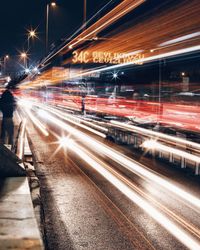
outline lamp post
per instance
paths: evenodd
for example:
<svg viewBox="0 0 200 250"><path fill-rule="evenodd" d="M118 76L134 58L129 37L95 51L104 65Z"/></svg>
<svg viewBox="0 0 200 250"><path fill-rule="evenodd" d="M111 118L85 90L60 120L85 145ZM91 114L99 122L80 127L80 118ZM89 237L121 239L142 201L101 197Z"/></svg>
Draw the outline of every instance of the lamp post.
<svg viewBox="0 0 200 250"><path fill-rule="evenodd" d="M27 68L27 53L26 52L22 52L20 55L21 59L23 60L25 69Z"/></svg>
<svg viewBox="0 0 200 250"><path fill-rule="evenodd" d="M84 0L83 14L83 32L86 28L86 24L87 16L87 0Z"/></svg>
<svg viewBox="0 0 200 250"><path fill-rule="evenodd" d="M4 56L3 62L4 74L5 76L6 74L6 63L9 58L9 55L5 55L7 56Z"/></svg>
<svg viewBox="0 0 200 250"><path fill-rule="evenodd" d="M31 29L31 30L28 31L28 52L30 48L30 39L33 39L38 36L36 36L36 31Z"/></svg>
<svg viewBox="0 0 200 250"><path fill-rule="evenodd" d="M33 38L37 37L36 32L36 30L30 29L32 30L28 30L28 32L27 36L28 36L27 43L28 47L27 50L29 53L30 47L30 39L35 39ZM27 56L27 67L29 67L29 61Z"/></svg>
<svg viewBox="0 0 200 250"><path fill-rule="evenodd" d="M49 33L48 35L49 31L49 12L50 6L55 7L56 7L56 2L50 2L52 3L48 3L46 7L46 37L45 50L45 54L47 54L48 50L48 37Z"/></svg>

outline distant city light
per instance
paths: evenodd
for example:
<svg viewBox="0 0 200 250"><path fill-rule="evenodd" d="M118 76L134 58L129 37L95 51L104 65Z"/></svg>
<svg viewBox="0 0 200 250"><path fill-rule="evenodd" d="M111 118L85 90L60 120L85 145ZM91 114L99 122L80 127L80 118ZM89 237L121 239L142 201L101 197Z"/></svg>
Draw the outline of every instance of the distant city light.
<svg viewBox="0 0 200 250"><path fill-rule="evenodd" d="M30 69L26 68L25 71L25 73L30 73Z"/></svg>
<svg viewBox="0 0 200 250"><path fill-rule="evenodd" d="M118 77L118 72L113 72L112 75L112 79L115 79L115 81Z"/></svg>
<svg viewBox="0 0 200 250"><path fill-rule="evenodd" d="M33 70L34 72L38 72L38 68L36 67L34 67Z"/></svg>
<svg viewBox="0 0 200 250"><path fill-rule="evenodd" d="M30 37L35 37L36 36L36 32L33 30L32 29L29 33Z"/></svg>
<svg viewBox="0 0 200 250"><path fill-rule="evenodd" d="M56 2L51 2L51 6L54 7L56 6Z"/></svg>
<svg viewBox="0 0 200 250"><path fill-rule="evenodd" d="M26 58L27 56L28 55L24 52L22 52L20 56L23 58Z"/></svg>

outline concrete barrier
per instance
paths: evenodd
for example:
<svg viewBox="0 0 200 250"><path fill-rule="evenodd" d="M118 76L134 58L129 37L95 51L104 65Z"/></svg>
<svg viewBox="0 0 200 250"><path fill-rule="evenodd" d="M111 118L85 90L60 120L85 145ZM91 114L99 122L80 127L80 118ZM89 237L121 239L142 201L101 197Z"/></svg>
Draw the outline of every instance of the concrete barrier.
<svg viewBox="0 0 200 250"><path fill-rule="evenodd" d="M22 166L23 165L20 165L22 162L17 156L2 144L0 144L0 177L9 177L22 176L26 176L26 172Z"/></svg>
<svg viewBox="0 0 200 250"><path fill-rule="evenodd" d="M27 177L12 177L1 180L2 185L0 187L0 250L13 249L30 249L39 250L43 249L43 246L40 234L35 217L32 204L28 182Z"/></svg>

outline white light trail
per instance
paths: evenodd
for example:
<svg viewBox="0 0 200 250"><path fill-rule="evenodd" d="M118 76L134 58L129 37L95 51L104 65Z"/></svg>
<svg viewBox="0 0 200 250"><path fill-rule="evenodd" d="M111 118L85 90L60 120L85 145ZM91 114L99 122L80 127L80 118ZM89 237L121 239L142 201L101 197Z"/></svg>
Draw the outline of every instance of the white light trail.
<svg viewBox="0 0 200 250"><path fill-rule="evenodd" d="M158 60L160 59L183 54L200 50L200 45L196 45L198 46L194 46L186 48L173 51L168 52L161 54L156 55L147 57L145 58L139 59L134 61L134 63L132 62L124 63L110 66L100 69L87 71L80 74L77 74L76 77L83 76L99 72L102 72L115 69L122 67L130 66L136 64Z"/></svg>
<svg viewBox="0 0 200 250"><path fill-rule="evenodd" d="M49 134L45 126L32 114L30 110L26 110L26 112L32 121L41 132L46 136L50 135Z"/></svg>
<svg viewBox="0 0 200 250"><path fill-rule="evenodd" d="M130 131L135 132L139 132L141 134L146 135L153 136L160 139L165 139L169 141L182 144L191 146L195 148L196 149L200 150L200 144L190 141L180 138L172 136L159 132L153 131L148 129L142 128L132 125L127 124L120 122L112 120L110 122L115 125L124 129L128 129Z"/></svg>
<svg viewBox="0 0 200 250"><path fill-rule="evenodd" d="M85 125L81 124L80 123L80 119L77 119L73 116L68 115L61 111L55 110L51 108L44 108L46 109L53 113L54 114L62 119L72 123L75 125L76 125L93 133L103 138L106 138L106 135L105 134L91 128ZM39 110L39 115L42 111L43 110ZM79 121L74 121L75 119Z"/></svg>
<svg viewBox="0 0 200 250"><path fill-rule="evenodd" d="M46 136L50 135L49 134L45 126L32 114L31 110L32 108L35 104L35 103L25 99L18 99L18 103L20 107L21 106L26 113L38 129Z"/></svg>
<svg viewBox="0 0 200 250"><path fill-rule="evenodd" d="M200 199L194 196L189 193L184 191L163 178L152 171L148 169L144 166L140 164L139 164L128 157L96 140L69 125L57 118L49 114L48 112L41 110L40 113L41 117L44 117L55 124L74 136L79 139L81 139L84 144L88 146L97 153L103 154L125 167L127 169L133 172L139 176L144 179L146 179L146 178L168 190L174 194L180 197L184 200L193 205L199 208L200 208Z"/></svg>
<svg viewBox="0 0 200 250"><path fill-rule="evenodd" d="M183 41L199 36L200 36L200 32L194 32L196 33L189 34L173 39L162 43L157 46L163 47L161 46L164 46L169 45Z"/></svg>
<svg viewBox="0 0 200 250"><path fill-rule="evenodd" d="M74 140L68 137L62 137L59 139L59 143L61 147L67 147L71 145L72 145L73 141Z"/></svg>
<svg viewBox="0 0 200 250"><path fill-rule="evenodd" d="M59 110L54 108L48 107L48 109L51 109L53 111L60 112L60 114L64 116L69 118L70 119L75 121L79 123L83 123L88 125L99 130L106 132L108 132L108 129L104 127L103 127L102 123L101 126L94 124L94 123L81 118L78 118L71 114L66 114L66 112L63 112ZM59 107L66 109L65 107L61 106ZM42 107L45 108L46 108L46 106ZM70 112L72 112L71 110Z"/></svg>
<svg viewBox="0 0 200 250"><path fill-rule="evenodd" d="M200 157L199 157L195 155L190 154L182 150L181 150L164 145L154 140L146 140L141 146L145 148L158 150L161 151L174 154L175 155L179 156L184 158L195 162L200 163Z"/></svg>
<svg viewBox="0 0 200 250"><path fill-rule="evenodd" d="M147 0L139 0L134 2L133 3L133 4L123 9L117 14L110 18L102 24L97 27L91 31L91 32L86 35L82 37L77 41L76 41L71 44L69 44L73 47L77 44L86 39L87 39L95 34L95 35L101 30L105 27L106 27L110 24L117 20L121 17L123 16L132 10L137 7L141 4ZM108 12L107 17L109 14ZM123 4L123 3L124 2L120 3Z"/></svg>
<svg viewBox="0 0 200 250"><path fill-rule="evenodd" d="M70 144L69 150L71 150L76 154L83 160L92 167L106 179L111 183L120 191L133 202L136 204L167 230L174 236L183 244L190 249L195 250L199 250L200 248L200 244L191 236L184 231L177 225L171 221L164 215L151 205L135 192L127 185L113 174L110 172L100 164L98 163L98 159L96 159L92 158L90 153L86 151L75 143L71 143L73 144Z"/></svg>
<svg viewBox="0 0 200 250"><path fill-rule="evenodd" d="M97 125L92 123L93 122L86 121L81 119L81 122L89 125L90 126L103 131L106 132L108 132L108 129L102 126Z"/></svg>
<svg viewBox="0 0 200 250"><path fill-rule="evenodd" d="M23 109L25 106L26 110L27 108L30 109L33 107L33 102L29 101L25 99L18 99L18 105L22 107Z"/></svg>

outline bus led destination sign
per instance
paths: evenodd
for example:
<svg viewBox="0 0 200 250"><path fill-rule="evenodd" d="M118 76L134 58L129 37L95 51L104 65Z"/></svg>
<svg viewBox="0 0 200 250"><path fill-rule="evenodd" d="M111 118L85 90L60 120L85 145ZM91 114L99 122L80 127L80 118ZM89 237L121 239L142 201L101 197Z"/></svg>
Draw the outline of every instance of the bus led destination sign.
<svg viewBox="0 0 200 250"><path fill-rule="evenodd" d="M140 64L142 64L137 62L137 61L145 57L144 56L143 54L136 54L132 55L124 53L116 53L110 52L96 51L90 52L92 51L74 51L73 54L72 62L75 64L76 63L90 63L109 64L120 64L127 63Z"/></svg>

